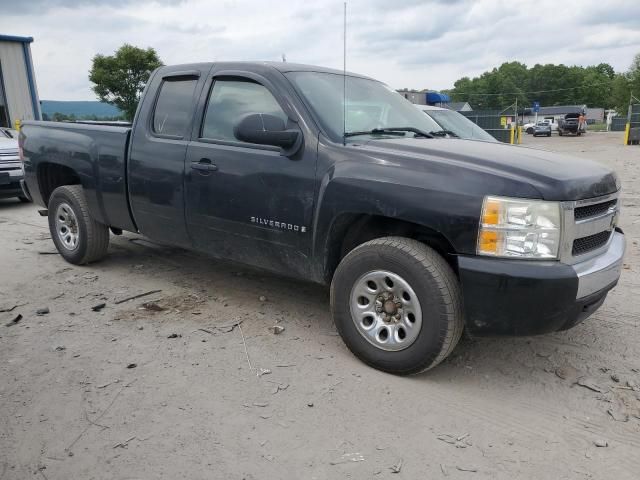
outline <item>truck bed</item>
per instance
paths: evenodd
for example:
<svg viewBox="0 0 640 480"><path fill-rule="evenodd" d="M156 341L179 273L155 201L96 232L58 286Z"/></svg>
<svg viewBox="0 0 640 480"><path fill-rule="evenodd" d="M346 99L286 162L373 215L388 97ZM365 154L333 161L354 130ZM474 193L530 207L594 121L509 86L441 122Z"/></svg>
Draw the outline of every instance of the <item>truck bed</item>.
<svg viewBox="0 0 640 480"><path fill-rule="evenodd" d="M51 193L46 186L47 173L60 174L60 166L65 166L77 173L79 182L83 185L92 216L101 223L126 230L136 230L128 205L128 193L126 172L128 147L131 131L130 127L40 121L38 122L25 122L22 128L25 148L25 176L28 188L35 201L46 204Z"/></svg>

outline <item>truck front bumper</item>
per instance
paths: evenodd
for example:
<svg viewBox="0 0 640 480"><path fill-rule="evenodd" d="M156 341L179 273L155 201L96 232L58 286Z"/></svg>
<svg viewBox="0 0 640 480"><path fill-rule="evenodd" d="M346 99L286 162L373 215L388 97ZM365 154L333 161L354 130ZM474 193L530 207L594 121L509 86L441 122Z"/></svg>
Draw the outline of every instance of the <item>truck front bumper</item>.
<svg viewBox="0 0 640 480"><path fill-rule="evenodd" d="M570 328L588 317L602 305L608 292L617 284L621 271L625 247L624 234L617 229L613 234L607 251L595 258L573 265L568 265L555 261L529 261L489 258L477 256L458 256L458 267L464 302L466 324L470 333L492 335L536 335Z"/></svg>
<svg viewBox="0 0 640 480"><path fill-rule="evenodd" d="M8 172L2 172L5 174L0 182L0 198L9 198L14 197L23 196L23 190L21 186L21 183L24 177L24 176L21 170L12 170ZM10 173L7 177L6 173Z"/></svg>

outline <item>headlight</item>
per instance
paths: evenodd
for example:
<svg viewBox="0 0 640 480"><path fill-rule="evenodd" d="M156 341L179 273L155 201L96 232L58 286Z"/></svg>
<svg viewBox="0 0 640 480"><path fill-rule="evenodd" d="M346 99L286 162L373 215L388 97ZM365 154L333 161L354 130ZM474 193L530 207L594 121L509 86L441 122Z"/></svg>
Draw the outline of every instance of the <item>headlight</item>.
<svg viewBox="0 0 640 480"><path fill-rule="evenodd" d="M484 199L480 223L477 247L477 254L484 255L536 259L554 259L558 257L561 228L559 203L544 201L488 196Z"/></svg>

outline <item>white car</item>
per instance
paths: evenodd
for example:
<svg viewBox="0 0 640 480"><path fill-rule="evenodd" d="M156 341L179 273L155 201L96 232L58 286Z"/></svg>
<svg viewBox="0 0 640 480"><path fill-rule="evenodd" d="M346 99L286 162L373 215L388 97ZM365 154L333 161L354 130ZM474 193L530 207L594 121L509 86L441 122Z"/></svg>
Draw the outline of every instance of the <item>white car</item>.
<svg viewBox="0 0 640 480"><path fill-rule="evenodd" d="M491 142L498 142L493 136L458 112L444 108L426 105L414 105L426 114L440 126L442 130L428 133L438 136L438 135L450 137Z"/></svg>
<svg viewBox="0 0 640 480"><path fill-rule="evenodd" d="M21 185L21 181L24 177L24 172L22 164L19 157L18 138L18 132L14 130L0 127L0 198L7 198L16 197L25 202L29 202L29 198L25 195Z"/></svg>

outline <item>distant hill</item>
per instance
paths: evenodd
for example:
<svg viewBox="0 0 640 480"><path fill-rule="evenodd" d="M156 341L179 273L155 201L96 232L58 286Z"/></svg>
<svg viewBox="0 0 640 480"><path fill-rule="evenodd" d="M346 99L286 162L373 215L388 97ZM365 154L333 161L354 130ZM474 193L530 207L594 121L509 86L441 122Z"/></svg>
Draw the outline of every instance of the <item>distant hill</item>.
<svg viewBox="0 0 640 480"><path fill-rule="evenodd" d="M43 114L51 118L55 112L67 116L73 115L77 118L91 117L106 118L118 117L123 114L115 106L97 101L65 101L41 100L41 109Z"/></svg>

